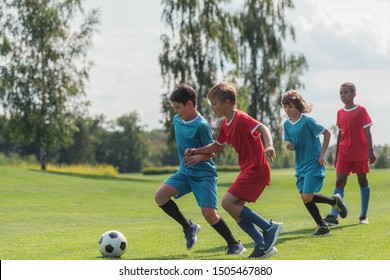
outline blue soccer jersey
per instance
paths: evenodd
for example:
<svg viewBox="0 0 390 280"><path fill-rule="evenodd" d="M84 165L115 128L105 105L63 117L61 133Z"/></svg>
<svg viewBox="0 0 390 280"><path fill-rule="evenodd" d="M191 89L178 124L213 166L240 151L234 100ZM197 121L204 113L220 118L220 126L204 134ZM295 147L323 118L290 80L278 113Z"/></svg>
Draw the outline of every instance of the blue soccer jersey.
<svg viewBox="0 0 390 280"><path fill-rule="evenodd" d="M295 169L296 171L295 176L302 177L309 174L315 176L325 176L325 167L319 164L318 161L320 155L321 147L319 136L324 132L325 128L319 124L312 118L302 113L300 118L297 122L293 123L289 120L284 121L284 141L292 143L295 148Z"/></svg>
<svg viewBox="0 0 390 280"><path fill-rule="evenodd" d="M197 148L202 147L214 142L210 126L206 119L202 115L198 114L198 116L193 120L187 122L183 120L177 115L175 115L174 120L175 136L179 159L180 159L180 171L187 174L199 177L208 176L212 175L216 176L216 169L214 164L212 160L203 161L189 168L183 163L184 153L186 148Z"/></svg>

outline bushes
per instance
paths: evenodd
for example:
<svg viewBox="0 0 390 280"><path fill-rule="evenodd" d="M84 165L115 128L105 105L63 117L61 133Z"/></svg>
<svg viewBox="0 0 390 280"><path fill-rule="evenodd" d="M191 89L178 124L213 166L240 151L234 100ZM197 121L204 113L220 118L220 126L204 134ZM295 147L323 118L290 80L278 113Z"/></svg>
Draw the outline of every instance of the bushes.
<svg viewBox="0 0 390 280"><path fill-rule="evenodd" d="M16 166L25 164L26 165L34 165L39 164L35 156L33 155L26 156L22 156L18 154L14 153L11 153L7 155L0 153L0 166L10 165L13 166L18 165Z"/></svg>
<svg viewBox="0 0 390 280"><path fill-rule="evenodd" d="M175 173L180 168L177 166L166 166L164 167L151 167L145 168L142 170L142 174L147 175L151 175L170 174ZM237 173L240 169L239 166L235 165L217 165L217 172L222 172L226 171L230 172L233 171L237 171Z"/></svg>

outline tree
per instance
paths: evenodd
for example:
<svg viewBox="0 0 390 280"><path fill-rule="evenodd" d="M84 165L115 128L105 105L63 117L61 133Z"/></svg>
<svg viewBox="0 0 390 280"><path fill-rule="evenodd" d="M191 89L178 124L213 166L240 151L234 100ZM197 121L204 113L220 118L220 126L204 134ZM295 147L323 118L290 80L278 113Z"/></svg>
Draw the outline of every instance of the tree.
<svg viewBox="0 0 390 280"><path fill-rule="evenodd" d="M390 167L390 149L388 144L386 144L382 147L379 147L377 150L377 159L375 163L375 168L380 169L385 169Z"/></svg>
<svg viewBox="0 0 390 280"><path fill-rule="evenodd" d="M0 66L0 99L5 115L12 123L12 136L26 145L33 145L37 156L40 160L42 169L46 169L46 157L47 153L69 145L72 141L73 134L77 129L74 120L78 114L77 110L82 110L86 108L88 102L84 101L86 83L89 77L89 71L92 64L87 58L87 51L92 43L92 37L99 22L97 9L84 14L81 0L4 0L0 3L0 57L3 62ZM80 13L83 17L83 21L76 31L71 22Z"/></svg>
<svg viewBox="0 0 390 280"><path fill-rule="evenodd" d="M244 78L244 85L250 87L251 91L248 112L253 117L261 121L269 126L274 136L275 145L280 149L282 140L281 111L280 99L282 95L287 89L296 88L303 86L299 79L299 77L307 67L306 61L303 55L287 54L285 50L284 45L289 37L294 41L295 37L294 28L285 21L285 11L294 7L292 0L246 0L243 9L236 18L236 25L240 32L239 52L240 66L240 70Z"/></svg>
<svg viewBox="0 0 390 280"><path fill-rule="evenodd" d="M95 146L98 139L97 131L101 128L99 128L100 123L104 118L101 116L94 119L90 117L84 118L79 117L76 121L76 125L78 129L74 134L72 143L69 147L60 149L58 162L70 164L74 163L79 164L92 164L96 163L95 150Z"/></svg>
<svg viewBox="0 0 390 280"><path fill-rule="evenodd" d="M119 172L123 173L126 172L138 172L142 170L144 163L148 157L148 152L145 137L145 133L139 123L138 115L135 111L129 114L119 117L115 122L114 126L111 131L106 130L101 136L101 138L96 148L96 157L97 161L113 165L118 168Z"/></svg>
<svg viewBox="0 0 390 280"><path fill-rule="evenodd" d="M206 0L202 1L186 0L162 0L163 10L163 19L171 31L171 35L164 34L161 38L163 46L163 50L159 58L162 73L168 94L163 94L162 109L165 116L164 126L169 137L169 143L174 143L173 123L172 125L173 114L168 97L174 86L184 82L191 84L198 93L197 107L199 112L205 116L209 115L210 111L207 101L207 93L223 70L227 62L237 63L237 51L234 38L232 17L227 10L226 4L231 1L225 0Z"/></svg>

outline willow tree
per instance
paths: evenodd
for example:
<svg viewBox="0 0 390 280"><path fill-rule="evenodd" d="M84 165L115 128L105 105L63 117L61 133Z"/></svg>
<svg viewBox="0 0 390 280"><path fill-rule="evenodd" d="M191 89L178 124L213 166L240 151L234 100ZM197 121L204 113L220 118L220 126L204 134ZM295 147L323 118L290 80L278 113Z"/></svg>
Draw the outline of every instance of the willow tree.
<svg viewBox="0 0 390 280"><path fill-rule="evenodd" d="M299 88L303 86L299 78L307 68L305 57L301 54L288 53L285 48L287 42L295 42L295 34L293 26L286 22L285 14L287 9L294 9L293 0L245 0L243 8L236 19L236 25L240 32L239 52L240 60L240 69L243 75L245 87L249 87L250 97L248 109L248 113L253 117L268 125L273 133L275 144L280 147L282 137L281 118L281 110L280 99L282 94L289 88Z"/></svg>
<svg viewBox="0 0 390 280"><path fill-rule="evenodd" d="M42 169L46 168L46 154L51 151L55 151L71 143L73 134L77 128L74 123L76 111L84 107L86 101L84 100L86 83L88 79L91 62L87 60L87 50L91 45L93 36L98 20L97 10L93 10L88 13L83 12L81 0L1 0L0 5L0 102L3 108L3 112L11 123L13 137L19 142L35 147L36 153L41 162ZM73 21L80 18L81 22L79 28Z"/></svg>
<svg viewBox="0 0 390 280"><path fill-rule="evenodd" d="M226 63L238 63L236 44L233 34L233 24L232 17L228 11L227 6L230 0L162 0L163 10L162 17L169 29L170 34L163 34L161 38L163 47L159 60L166 91L163 95L162 108L164 115L164 125L169 135L170 143L173 144L173 127L172 122L173 114L168 97L173 88L177 85L184 82L191 84L198 94L197 104L199 112L206 116L211 112L207 100L207 92L214 84L219 76L222 76Z"/></svg>

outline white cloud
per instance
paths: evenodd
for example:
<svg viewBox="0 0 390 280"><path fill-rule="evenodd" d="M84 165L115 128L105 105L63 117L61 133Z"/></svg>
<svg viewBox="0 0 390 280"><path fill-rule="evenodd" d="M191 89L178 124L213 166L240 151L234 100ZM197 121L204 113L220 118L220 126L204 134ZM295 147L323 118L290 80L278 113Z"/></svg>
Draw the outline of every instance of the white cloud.
<svg viewBox="0 0 390 280"><path fill-rule="evenodd" d="M390 76L390 18L388 14L390 7L390 1L369 0L294 0L295 10L288 13L288 22L292 23L296 29L297 41L295 45L289 43L289 49L302 52L309 62L309 71L302 77L307 89L301 90L308 102L313 104L313 116L327 127L334 125L337 110L343 106L338 95L340 83L347 81L355 82L358 92L356 102L366 107L375 123L372 129L375 143L390 143L390 131L386 122L390 95L385 92L388 87L387 82ZM160 34L167 32L161 18L160 0L141 1L133 0L86 0L87 8L101 6L102 24L100 34L95 37L95 47L90 54L96 65L92 70L90 88L87 96L93 103L91 110L92 114L103 114L112 119L137 110L142 123L151 128L161 127L159 121L161 114L161 95L164 91L158 61L158 56L161 50Z"/></svg>

